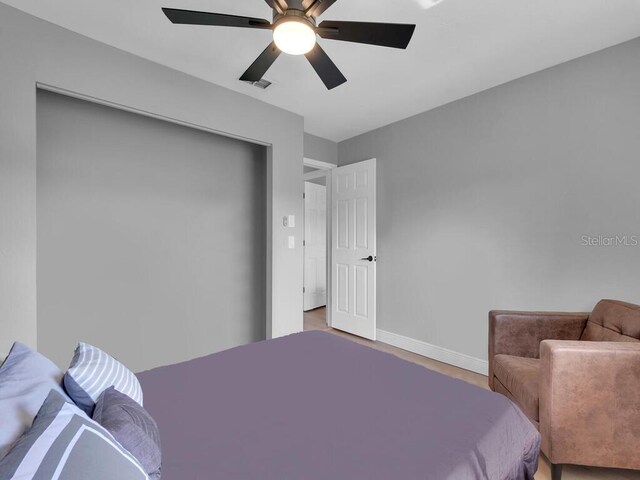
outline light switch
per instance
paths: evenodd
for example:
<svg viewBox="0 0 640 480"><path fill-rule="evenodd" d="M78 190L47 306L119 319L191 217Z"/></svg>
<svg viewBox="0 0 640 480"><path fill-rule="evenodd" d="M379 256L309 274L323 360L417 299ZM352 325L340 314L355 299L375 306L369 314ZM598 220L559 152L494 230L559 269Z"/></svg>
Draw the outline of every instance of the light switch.
<svg viewBox="0 0 640 480"><path fill-rule="evenodd" d="M295 236L288 236L288 248L290 249L294 249L295 247Z"/></svg>
<svg viewBox="0 0 640 480"><path fill-rule="evenodd" d="M295 228L295 215L288 215L284 217L283 218L283 223L284 227Z"/></svg>

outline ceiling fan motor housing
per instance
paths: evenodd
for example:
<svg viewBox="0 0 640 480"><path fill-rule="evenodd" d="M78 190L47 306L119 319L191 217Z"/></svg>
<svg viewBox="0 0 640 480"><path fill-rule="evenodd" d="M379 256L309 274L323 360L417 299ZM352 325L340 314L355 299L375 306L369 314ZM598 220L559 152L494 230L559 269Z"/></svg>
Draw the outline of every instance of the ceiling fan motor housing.
<svg viewBox="0 0 640 480"><path fill-rule="evenodd" d="M316 29L316 23L315 18L307 16L304 11L290 8L283 13L279 13L274 10L273 21L274 28L278 26L278 24L288 21L296 21L303 22L307 24L314 30Z"/></svg>

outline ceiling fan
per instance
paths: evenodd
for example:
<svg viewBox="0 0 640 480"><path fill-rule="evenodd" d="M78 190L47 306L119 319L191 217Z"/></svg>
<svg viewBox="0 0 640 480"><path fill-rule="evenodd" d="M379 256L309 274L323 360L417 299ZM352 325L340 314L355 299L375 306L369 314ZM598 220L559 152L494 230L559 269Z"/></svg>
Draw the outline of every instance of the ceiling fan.
<svg viewBox="0 0 640 480"><path fill-rule="evenodd" d="M273 10L273 22L259 18L168 8L161 9L173 24L223 26L273 30L273 41L258 57L244 73L239 80L254 82L259 81L282 52L293 55L300 55L304 54L327 88L332 89L346 82L346 78L316 41L316 35L328 39L405 49L409 45L416 25L402 24L342 21L323 21L317 25L316 19L338 0L264 0Z"/></svg>

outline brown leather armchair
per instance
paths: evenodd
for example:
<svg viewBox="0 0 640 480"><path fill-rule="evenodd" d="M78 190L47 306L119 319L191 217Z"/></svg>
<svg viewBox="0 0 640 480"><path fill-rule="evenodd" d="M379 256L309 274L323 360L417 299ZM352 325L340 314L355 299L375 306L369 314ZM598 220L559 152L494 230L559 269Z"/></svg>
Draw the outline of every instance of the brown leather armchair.
<svg viewBox="0 0 640 480"><path fill-rule="evenodd" d="M552 462L552 480L560 480L562 464L569 464L636 469L640 469L640 306L613 300L601 300L591 313L564 313L493 311L489 313L489 385L492 390L503 394L517 404L541 433L543 454Z"/></svg>

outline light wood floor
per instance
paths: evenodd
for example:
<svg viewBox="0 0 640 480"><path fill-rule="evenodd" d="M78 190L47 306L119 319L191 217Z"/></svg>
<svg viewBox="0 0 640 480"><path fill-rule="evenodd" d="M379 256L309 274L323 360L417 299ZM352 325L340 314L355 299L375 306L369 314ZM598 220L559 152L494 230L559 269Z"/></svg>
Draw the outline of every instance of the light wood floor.
<svg viewBox="0 0 640 480"><path fill-rule="evenodd" d="M487 377L479 374L433 360L380 342L374 342L333 329L327 326L325 308L320 308L304 313L304 330L322 330L381 351L393 354L401 358L447 375L467 382L488 390ZM616 470L574 466L566 466L563 471L562 480L640 480L640 471ZM551 480L549 463L542 454L538 472L535 476L535 480Z"/></svg>

